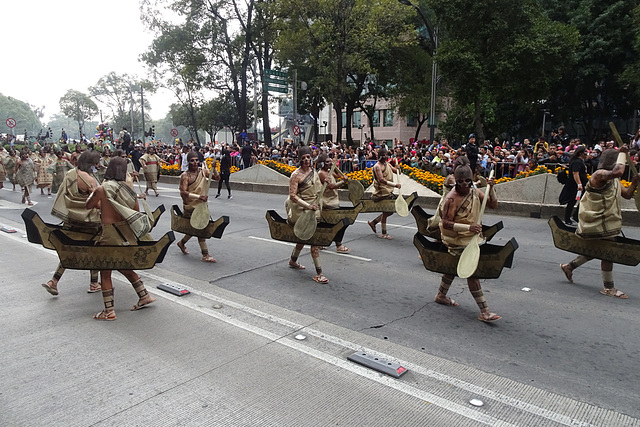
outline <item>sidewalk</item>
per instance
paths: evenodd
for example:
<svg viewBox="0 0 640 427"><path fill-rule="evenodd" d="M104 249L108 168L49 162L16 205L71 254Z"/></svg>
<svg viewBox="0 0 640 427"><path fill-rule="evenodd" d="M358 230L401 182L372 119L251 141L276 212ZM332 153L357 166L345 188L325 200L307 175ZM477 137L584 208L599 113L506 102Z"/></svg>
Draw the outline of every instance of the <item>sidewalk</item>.
<svg viewBox="0 0 640 427"><path fill-rule="evenodd" d="M140 273L148 289L158 298L153 305L136 313L127 310L138 299L130 285L117 280L115 298L118 319L113 322L96 322L90 316L102 308L100 294L86 294L87 272L68 271L60 284L60 297L50 297L38 284L50 275L57 262L56 253L24 242L21 224L5 224L20 230L14 234L0 233L0 244L5 255L0 261L3 333L0 411L0 425L128 426L139 425L290 426L380 426L575 425L640 426L640 421L430 355L429 350L417 351L235 293L193 278L180 276L158 267ZM402 365L409 371L398 380L346 360L353 352L364 352ZM190 295L179 297L159 291L156 286L162 283L180 284L192 290ZM15 260L37 260L24 269ZM473 398L484 401L480 408L468 403Z"/></svg>

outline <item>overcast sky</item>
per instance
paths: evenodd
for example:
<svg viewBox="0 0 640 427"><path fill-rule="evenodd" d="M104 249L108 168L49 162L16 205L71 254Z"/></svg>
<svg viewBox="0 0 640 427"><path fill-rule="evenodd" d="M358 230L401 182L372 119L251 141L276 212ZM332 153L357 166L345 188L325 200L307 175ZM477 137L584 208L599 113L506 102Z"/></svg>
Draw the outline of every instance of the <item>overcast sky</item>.
<svg viewBox="0 0 640 427"><path fill-rule="evenodd" d="M0 94L13 97L38 107L45 105L45 122L54 114L59 113L59 100L70 88L88 94L88 87L96 84L99 78L113 71L119 74L146 76L144 68L138 59L151 43L153 37L140 23L139 1L135 0L113 0L106 2L79 0L5 0L2 6L3 59L0 63ZM154 120L166 116L171 99L167 91L148 98L153 109L148 112Z"/></svg>

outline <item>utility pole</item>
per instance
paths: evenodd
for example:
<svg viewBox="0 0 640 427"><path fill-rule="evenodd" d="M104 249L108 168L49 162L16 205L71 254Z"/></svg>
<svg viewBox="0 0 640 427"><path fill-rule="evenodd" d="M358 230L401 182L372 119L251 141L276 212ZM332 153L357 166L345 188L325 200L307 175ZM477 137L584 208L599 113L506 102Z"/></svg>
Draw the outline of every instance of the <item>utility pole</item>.
<svg viewBox="0 0 640 427"><path fill-rule="evenodd" d="M297 69L294 69L294 74L293 95L293 121L295 127L298 124L297 115ZM294 136L294 139L297 143L298 137L298 136Z"/></svg>
<svg viewBox="0 0 640 427"><path fill-rule="evenodd" d="M143 143L146 142L145 133L145 128L144 111L144 107L143 88L141 84L140 88L141 106L141 110L142 130L142 137Z"/></svg>

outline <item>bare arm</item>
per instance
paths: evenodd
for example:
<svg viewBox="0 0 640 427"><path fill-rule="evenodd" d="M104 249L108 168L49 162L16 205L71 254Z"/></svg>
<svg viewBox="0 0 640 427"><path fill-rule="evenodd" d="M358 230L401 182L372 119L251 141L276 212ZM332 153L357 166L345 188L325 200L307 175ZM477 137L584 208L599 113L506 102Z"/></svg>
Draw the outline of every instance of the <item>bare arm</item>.
<svg viewBox="0 0 640 427"><path fill-rule="evenodd" d="M292 173L290 180L289 187L289 197L291 201L301 206L305 209L317 210L318 206L315 204L310 204L301 199L297 194L300 177L299 169ZM313 174L313 171L309 172Z"/></svg>
<svg viewBox="0 0 640 427"><path fill-rule="evenodd" d="M479 224L470 224L472 225L455 223L455 213L458 207L455 202L455 199L451 195L451 191L446 197L445 202L442 209L443 214L442 217L442 221L443 227L449 230L460 231L470 231L476 234L482 232L482 226Z"/></svg>
<svg viewBox="0 0 640 427"><path fill-rule="evenodd" d="M179 185L180 195L183 201L183 203L187 204L191 201L197 199L206 202L208 199L208 195L201 195L194 193L190 193L188 190L188 177L186 173L183 173L180 177L180 181Z"/></svg>

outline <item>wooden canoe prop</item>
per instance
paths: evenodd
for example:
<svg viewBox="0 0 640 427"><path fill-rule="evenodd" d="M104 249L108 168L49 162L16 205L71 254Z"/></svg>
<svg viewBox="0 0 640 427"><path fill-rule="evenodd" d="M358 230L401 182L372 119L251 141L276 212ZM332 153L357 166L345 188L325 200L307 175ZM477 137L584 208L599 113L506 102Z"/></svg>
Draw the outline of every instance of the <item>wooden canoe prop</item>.
<svg viewBox="0 0 640 427"><path fill-rule="evenodd" d="M183 213L177 205L173 205L171 211L171 230L177 232L201 238L209 239L211 237L219 239L221 238L226 227L229 223L229 216L222 216L214 221L210 220L207 226L201 229L192 228L190 220L191 219L183 217Z"/></svg>
<svg viewBox="0 0 640 427"><path fill-rule="evenodd" d="M210 223L211 215L208 206L208 202L204 202L197 205L192 213L190 220L191 227L198 230L203 229ZM211 169L209 169L209 176L205 176L204 195L208 195L211 179ZM204 162L202 166L203 174L206 169ZM212 166L215 167L215 164Z"/></svg>
<svg viewBox="0 0 640 427"><path fill-rule="evenodd" d="M457 269L457 276L461 278L467 278L472 276L477 268L480 256L480 250L479 246L480 240L480 234L474 234L469 243L465 248L460 256L460 257ZM487 186L483 199L477 221L477 223L482 224L482 220L488 199L489 199L490 186ZM490 181L493 177L494 171L492 169L489 176Z"/></svg>
<svg viewBox="0 0 640 427"><path fill-rule="evenodd" d="M411 210L412 215L414 216L419 233L436 240L441 240L441 236L439 228L430 232L428 229L429 221L434 216L424 211L420 205L414 204ZM484 225L482 233L486 240L486 241L490 241L498 232L504 228L503 222L500 221L490 226Z"/></svg>
<svg viewBox="0 0 640 427"><path fill-rule="evenodd" d="M309 240L301 240L294 232L294 227L288 223L286 219L281 217L275 210L268 210L266 213L266 219L268 223L271 236L274 240L318 246L330 246L332 242L341 237L346 229L349 225L349 219L344 218L339 222L335 224L330 224L322 222L318 223L315 232Z"/></svg>
<svg viewBox="0 0 640 427"><path fill-rule="evenodd" d="M36 211L26 208L21 215L25 224L28 242L42 245L47 249L56 250L50 240L50 235L53 230L59 230L71 239L82 241L90 241L98 238L98 232L88 230L85 232L73 230L66 230L60 225L45 223ZM160 205L153 213L153 218L152 227L156 225L160 216L164 213L165 209L164 205Z"/></svg>
<svg viewBox="0 0 640 427"><path fill-rule="evenodd" d="M376 202L371 199L364 199L360 201L363 205L363 209L360 213L379 213L386 212L395 213L396 211L395 199L386 199ZM418 197L417 192L414 192L409 195L403 196L407 204L409 211Z"/></svg>
<svg viewBox="0 0 640 427"><path fill-rule="evenodd" d="M518 243L514 237L503 246L486 243L480 247L480 253L478 265L473 276L482 279L494 279L498 278L505 267L512 268L514 254L518 247ZM449 253L447 248L442 242L436 241L431 241L421 234L417 232L414 236L414 244L420 254L425 269L434 272L443 274L456 275L460 256L454 256Z"/></svg>
<svg viewBox="0 0 640 427"><path fill-rule="evenodd" d="M304 240L308 240L314 235L317 225L316 211L309 209L307 209L299 216L294 225L294 232L299 239ZM321 188L320 192L317 194L313 204L317 205L320 212L322 211L322 198L329 181L325 181ZM335 164L333 164L328 175L332 175L335 168ZM314 170L310 173L316 173Z"/></svg>
<svg viewBox="0 0 640 427"><path fill-rule="evenodd" d="M548 221L552 234L555 247L562 250L581 255L624 265L635 266L640 263L640 240L636 240L618 236L612 239L584 239L575 234L576 228L566 226L562 220L556 216L552 216Z"/></svg>
<svg viewBox="0 0 640 427"><path fill-rule="evenodd" d="M395 209L399 216L403 217L407 217L409 213L408 205L407 202L402 195L401 189L398 189L398 196L395 201ZM399 184L400 178L400 168L398 164L397 173L397 181Z"/></svg>
<svg viewBox="0 0 640 427"><path fill-rule="evenodd" d="M341 207L338 209L323 209L321 213L321 222L325 222L331 224L335 224L341 222L345 218L349 220L349 225L354 224L357 217L363 208L362 203L358 203L355 207Z"/></svg>
<svg viewBox="0 0 640 427"><path fill-rule="evenodd" d="M170 230L159 241L140 241L134 246L95 246L93 241L75 240L69 237L61 230L52 230L49 239L58 254L62 266L67 269L90 270L141 270L153 268L156 263L162 263L168 248L175 239L174 233Z"/></svg>
<svg viewBox="0 0 640 427"><path fill-rule="evenodd" d="M609 125L612 131L613 135L617 142L620 147L623 147L623 142L613 122L609 122ZM632 174L634 176L638 174L635 164L632 161L628 152L627 153L627 164L628 164ZM634 200L637 210L640 211L640 191L636 191L634 195Z"/></svg>

